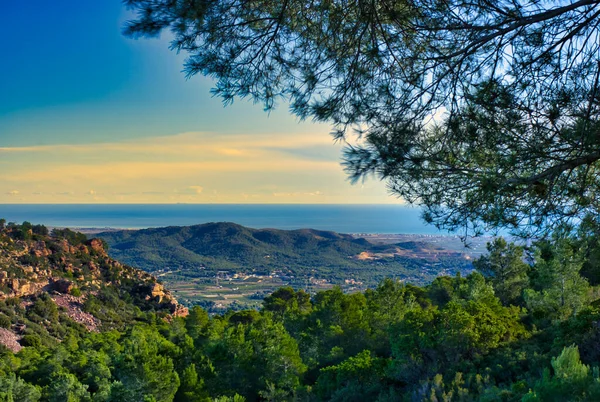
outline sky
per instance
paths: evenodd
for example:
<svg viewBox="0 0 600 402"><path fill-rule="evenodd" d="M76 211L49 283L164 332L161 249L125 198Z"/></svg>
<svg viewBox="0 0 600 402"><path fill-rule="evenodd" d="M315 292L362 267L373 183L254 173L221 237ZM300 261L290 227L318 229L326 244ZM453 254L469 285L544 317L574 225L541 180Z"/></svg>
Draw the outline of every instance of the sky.
<svg viewBox="0 0 600 402"><path fill-rule="evenodd" d="M399 203L396 198L388 194L385 184L374 178L352 186L340 165L342 146L332 141L329 125L298 121L283 103L272 113L265 113L261 105L237 99L232 106L224 107L221 100L210 95L211 80L200 75L187 80L181 70L185 57L168 50L168 38L132 40L121 35L122 24L132 17L119 0L86 1L76 0L31 0L0 3L0 119L0 203L347 203L358 204Z"/></svg>

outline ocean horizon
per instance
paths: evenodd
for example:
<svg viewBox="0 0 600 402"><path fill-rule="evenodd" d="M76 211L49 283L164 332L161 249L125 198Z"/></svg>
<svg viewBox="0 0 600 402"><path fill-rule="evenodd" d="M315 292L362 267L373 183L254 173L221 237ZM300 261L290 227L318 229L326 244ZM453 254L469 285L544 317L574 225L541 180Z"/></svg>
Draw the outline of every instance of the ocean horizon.
<svg viewBox="0 0 600 402"><path fill-rule="evenodd" d="M385 204L0 204L0 218L4 218L9 222L21 223L27 221L52 227L138 229L171 226L187 226L211 222L232 222L252 228L271 228L288 230L307 228L345 233L415 234L428 235L439 235L448 234L422 222L420 209L403 205Z"/></svg>

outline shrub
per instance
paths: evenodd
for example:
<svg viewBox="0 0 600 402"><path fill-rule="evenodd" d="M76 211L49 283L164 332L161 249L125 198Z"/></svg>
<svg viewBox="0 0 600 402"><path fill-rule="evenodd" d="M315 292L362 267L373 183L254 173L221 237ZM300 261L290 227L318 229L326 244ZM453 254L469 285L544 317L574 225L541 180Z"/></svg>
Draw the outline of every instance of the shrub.
<svg viewBox="0 0 600 402"><path fill-rule="evenodd" d="M11 324L12 323L10 318L7 316L3 314L0 314L0 328L4 328L6 329L10 328Z"/></svg>
<svg viewBox="0 0 600 402"><path fill-rule="evenodd" d="M24 335L20 342L22 346L29 347L33 347L37 348L41 347L42 344L41 339L38 335Z"/></svg>

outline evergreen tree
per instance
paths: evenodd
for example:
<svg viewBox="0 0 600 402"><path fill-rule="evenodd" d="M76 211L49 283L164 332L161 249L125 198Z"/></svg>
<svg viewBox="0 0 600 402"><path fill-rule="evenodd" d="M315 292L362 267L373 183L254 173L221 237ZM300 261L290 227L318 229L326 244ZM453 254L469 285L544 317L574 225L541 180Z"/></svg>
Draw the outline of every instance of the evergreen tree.
<svg viewBox="0 0 600 402"><path fill-rule="evenodd" d="M528 274L529 267L524 261L524 252L523 247L518 246L513 243L508 243L502 238L497 238L492 242L487 244L487 254L474 261L473 266L480 272L491 280L496 294L504 304L514 304L518 305L522 304L522 292L528 285Z"/></svg>
<svg viewBox="0 0 600 402"><path fill-rule="evenodd" d="M588 282L579 273L583 264L581 256L574 252L570 243L567 239L556 239L551 245L553 254L544 259L540 250L537 252L534 270L536 276L533 284L536 290L527 288L524 295L526 304L536 317L543 319L553 319L564 320L582 310L588 300L590 288Z"/></svg>
<svg viewBox="0 0 600 402"><path fill-rule="evenodd" d="M375 0L370 2L316 1L220 0L216 1L126 0L126 4L137 13L137 19L128 23L124 32L131 37L155 36L164 30L171 30L173 50L189 53L184 68L188 76L199 73L217 79L214 91L227 105L236 97L250 97L270 110L280 98L289 101L291 111L300 117L333 123L336 139L348 139L345 157L347 171L354 181L373 174L387 181L392 192L405 200L425 206L424 218L441 228L478 233L491 227L507 227L516 232L550 232L558 225L589 213L598 215L600 122L599 3L594 0L580 0L571 2L510 0L484 1ZM347 137L353 131L358 133L357 145Z"/></svg>

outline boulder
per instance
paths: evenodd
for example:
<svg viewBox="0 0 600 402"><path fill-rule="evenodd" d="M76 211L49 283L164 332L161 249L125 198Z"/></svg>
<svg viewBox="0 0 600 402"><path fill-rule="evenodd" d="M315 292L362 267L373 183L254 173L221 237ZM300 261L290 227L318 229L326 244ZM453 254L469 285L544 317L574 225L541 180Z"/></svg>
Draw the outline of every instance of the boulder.
<svg viewBox="0 0 600 402"><path fill-rule="evenodd" d="M164 287L160 284L159 283L155 283L151 286L150 290L150 294L152 299L158 298L158 302L160 303L166 295L164 291Z"/></svg>
<svg viewBox="0 0 600 402"><path fill-rule="evenodd" d="M72 282L65 279L60 279L56 281L52 284L53 291L54 290L63 294L69 294L75 285Z"/></svg>
<svg viewBox="0 0 600 402"><path fill-rule="evenodd" d="M87 244L93 251L100 255L105 255L107 254L105 248L104 249L104 244L102 240L97 238L95 238L88 241Z"/></svg>

